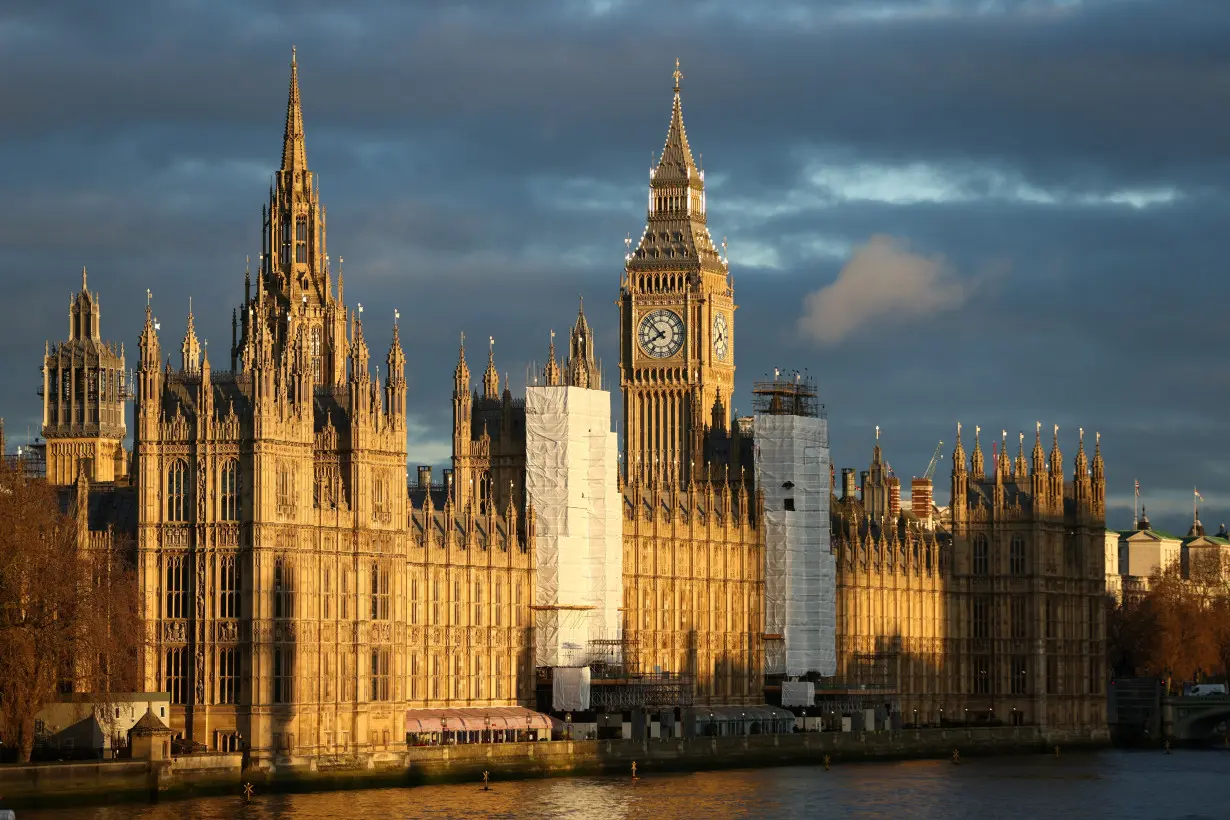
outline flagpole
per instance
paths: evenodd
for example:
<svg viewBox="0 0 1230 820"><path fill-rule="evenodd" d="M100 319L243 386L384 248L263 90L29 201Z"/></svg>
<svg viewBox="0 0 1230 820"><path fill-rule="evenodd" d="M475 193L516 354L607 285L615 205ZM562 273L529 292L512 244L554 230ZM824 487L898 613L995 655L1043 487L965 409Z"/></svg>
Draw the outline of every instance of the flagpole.
<svg viewBox="0 0 1230 820"><path fill-rule="evenodd" d="M1135 483L1134 517L1131 528L1134 530L1138 528L1139 516L1139 503L1140 493L1139 482L1138 478Z"/></svg>

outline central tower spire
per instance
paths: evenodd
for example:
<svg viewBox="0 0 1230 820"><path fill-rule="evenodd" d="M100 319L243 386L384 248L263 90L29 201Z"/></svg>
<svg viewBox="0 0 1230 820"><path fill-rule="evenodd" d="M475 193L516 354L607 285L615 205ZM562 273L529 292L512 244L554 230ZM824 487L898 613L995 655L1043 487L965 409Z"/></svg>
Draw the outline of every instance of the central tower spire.
<svg viewBox="0 0 1230 820"><path fill-rule="evenodd" d="M719 398L732 395L734 383L733 324L735 306L726 260L719 255L708 230L704 174L692 152L683 119L680 84L683 75L676 60L671 114L663 150L651 170L645 230L635 246L629 241L621 299L621 386L623 394L626 463L654 469L677 464L676 478L685 484L694 471L703 471L705 432L710 423L710 408L720 408L714 422L728 429L728 411Z"/></svg>
<svg viewBox="0 0 1230 820"><path fill-rule="evenodd" d="M307 171L303 122L297 68L296 49L292 46L291 70L281 166L282 171L296 170Z"/></svg>

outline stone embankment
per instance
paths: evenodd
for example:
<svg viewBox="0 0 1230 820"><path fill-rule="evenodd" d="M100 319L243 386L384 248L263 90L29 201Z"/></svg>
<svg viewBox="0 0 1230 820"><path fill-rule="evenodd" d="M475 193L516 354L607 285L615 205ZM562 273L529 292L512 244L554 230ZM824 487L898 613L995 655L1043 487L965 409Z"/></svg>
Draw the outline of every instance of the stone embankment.
<svg viewBox="0 0 1230 820"><path fill-rule="evenodd" d="M1048 752L1056 745L1068 748L1105 746L1106 738L1075 734L1043 733L1035 727L906 730L889 732L807 733L665 740L564 741L412 747L402 752L344 758L289 758L275 766L243 771L241 754L201 754L154 762L132 761L0 766L0 806L5 808L169 799L219 793L239 794L247 782L260 791L309 791L479 781L486 771L493 781L537 777L629 773L635 761L639 777L650 777L657 772L792 765L823 764L827 756L833 765L864 760L950 758L956 749L964 760L985 756Z"/></svg>

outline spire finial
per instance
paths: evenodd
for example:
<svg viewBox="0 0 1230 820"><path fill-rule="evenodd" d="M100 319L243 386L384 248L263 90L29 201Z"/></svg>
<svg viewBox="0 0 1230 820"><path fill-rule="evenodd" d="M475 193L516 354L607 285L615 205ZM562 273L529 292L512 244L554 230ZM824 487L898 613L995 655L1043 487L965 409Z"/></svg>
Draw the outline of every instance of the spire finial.
<svg viewBox="0 0 1230 820"><path fill-rule="evenodd" d="M282 171L293 169L303 171L307 171L304 141L304 134L297 68L296 48L292 46L291 74L286 119L282 165Z"/></svg>
<svg viewBox="0 0 1230 820"><path fill-rule="evenodd" d="M674 91L677 95L680 91L680 80L682 79L683 75L680 69L680 61L677 57L676 62L675 71L673 72L674 86Z"/></svg>
<svg viewBox="0 0 1230 820"><path fill-rule="evenodd" d="M397 328L400 317L400 313L398 309L394 309L394 324Z"/></svg>
<svg viewBox="0 0 1230 820"><path fill-rule="evenodd" d="M297 66L296 46L292 44L292 57L291 66Z"/></svg>
<svg viewBox="0 0 1230 820"><path fill-rule="evenodd" d="M87 280L87 271L86 266L83 265L82 270L82 291L88 293Z"/></svg>
<svg viewBox="0 0 1230 820"><path fill-rule="evenodd" d="M875 439L878 443L880 436L880 426L876 424L875 429Z"/></svg>
<svg viewBox="0 0 1230 820"><path fill-rule="evenodd" d="M1059 425L1055 423L1053 427L1054 443L1057 448L1058 442L1057 444Z"/></svg>

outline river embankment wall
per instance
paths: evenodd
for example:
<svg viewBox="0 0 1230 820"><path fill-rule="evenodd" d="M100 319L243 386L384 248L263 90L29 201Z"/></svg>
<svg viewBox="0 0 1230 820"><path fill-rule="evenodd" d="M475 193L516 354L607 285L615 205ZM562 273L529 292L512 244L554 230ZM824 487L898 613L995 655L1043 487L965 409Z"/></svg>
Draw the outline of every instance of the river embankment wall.
<svg viewBox="0 0 1230 820"><path fill-rule="evenodd" d="M887 732L806 733L655 740L560 741L411 747L401 752L347 757L285 758L273 765L244 769L241 754L205 754L179 757L169 761L118 761L0 766L0 808L172 799L205 794L240 794L247 782L259 793L273 791L309 791L481 781L484 771L493 780L575 775L631 774L633 762L640 777L669 772L816 764L838 765L865 760L950 758L955 749L963 759L1025 753L1052 752L1054 745L1069 748L1107 746L1103 735L1044 732L1035 727L903 730Z"/></svg>

